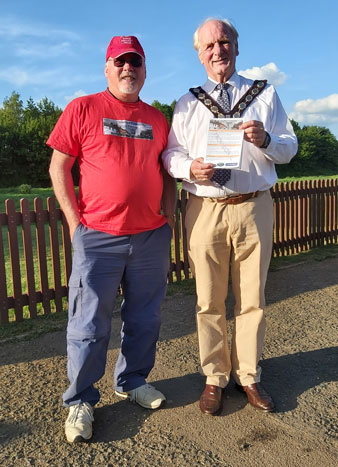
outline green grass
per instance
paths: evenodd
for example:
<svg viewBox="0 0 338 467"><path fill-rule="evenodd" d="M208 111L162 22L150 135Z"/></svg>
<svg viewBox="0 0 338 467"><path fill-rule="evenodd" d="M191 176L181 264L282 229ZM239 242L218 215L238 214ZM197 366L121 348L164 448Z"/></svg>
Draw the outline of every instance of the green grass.
<svg viewBox="0 0 338 467"><path fill-rule="evenodd" d="M275 257L271 259L270 267L270 271L274 271L306 262L313 261L323 261L326 259L333 258L338 256L338 244L332 244L323 246L311 249L311 250L288 256L280 257Z"/></svg>
<svg viewBox="0 0 338 467"><path fill-rule="evenodd" d="M172 282L174 283L168 285L167 290L167 296L173 296L178 294L181 295L194 295L196 292L195 285L195 281L193 278L189 278L191 279L183 280L180 282Z"/></svg>
<svg viewBox="0 0 338 467"><path fill-rule="evenodd" d="M15 203L16 210L20 210L20 199L23 198L28 199L30 208L32 211L34 208L34 198L39 197L43 200L43 207L47 209L47 198L54 195L53 188L32 188L31 193L28 194L24 193L20 193L19 187L14 187L10 188L0 188L0 212L5 212L5 199L13 199Z"/></svg>
<svg viewBox="0 0 338 467"><path fill-rule="evenodd" d="M52 332L61 331L66 329L68 315L66 311L55 313L51 313L47 315L41 315L34 319L26 319L21 322L12 322L0 325L0 345L5 345L9 343L25 340L29 340L37 337L40 335Z"/></svg>
<svg viewBox="0 0 338 467"><path fill-rule="evenodd" d="M338 177L338 175L315 175L315 176L291 177L291 176L278 179L278 182L292 182L309 180L328 179L337 179Z"/></svg>

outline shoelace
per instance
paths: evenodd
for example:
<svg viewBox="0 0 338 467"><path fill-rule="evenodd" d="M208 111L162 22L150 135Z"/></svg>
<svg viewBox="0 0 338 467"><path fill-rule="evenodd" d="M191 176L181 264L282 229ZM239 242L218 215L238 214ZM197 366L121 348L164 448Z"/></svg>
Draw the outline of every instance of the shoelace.
<svg viewBox="0 0 338 467"><path fill-rule="evenodd" d="M84 418L88 418L92 421L94 420L93 417L91 409L89 408L87 404L83 403L80 403L75 409L72 414L70 418L70 422L75 424L78 419L82 421L83 421Z"/></svg>

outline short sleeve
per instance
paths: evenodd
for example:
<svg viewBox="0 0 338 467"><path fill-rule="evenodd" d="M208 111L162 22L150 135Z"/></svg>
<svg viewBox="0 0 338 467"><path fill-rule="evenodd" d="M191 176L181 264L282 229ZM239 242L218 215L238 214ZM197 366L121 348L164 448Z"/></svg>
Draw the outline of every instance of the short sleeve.
<svg viewBox="0 0 338 467"><path fill-rule="evenodd" d="M79 130L80 126L79 117L81 113L80 104L80 100L76 99L68 104L61 115L47 141L46 144L54 149L66 154L76 157L79 155L80 149L80 134Z"/></svg>

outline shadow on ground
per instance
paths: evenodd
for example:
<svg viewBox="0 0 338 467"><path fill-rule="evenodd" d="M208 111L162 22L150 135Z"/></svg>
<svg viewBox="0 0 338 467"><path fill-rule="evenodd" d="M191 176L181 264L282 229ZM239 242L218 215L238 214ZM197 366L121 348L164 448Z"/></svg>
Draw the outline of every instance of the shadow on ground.
<svg viewBox="0 0 338 467"><path fill-rule="evenodd" d="M336 347L270 358L261 362L264 377L263 386L273 395L276 405L276 413L283 413L290 412L298 406L298 398L304 393L324 383L336 381L338 376L338 353ZM95 431L93 442L106 442L122 440L136 435L140 430L149 417L153 416L157 411L145 410L127 401L121 401L115 396L116 403L97 408L95 412ZM204 387L204 379L198 372L178 377L155 381L153 385L167 395L166 410L194 405L193 411L199 412L199 399ZM232 380L223 395L224 403L220 417L226 417L243 409L247 404L246 396L236 390Z"/></svg>
<svg viewBox="0 0 338 467"><path fill-rule="evenodd" d="M338 380L338 347L329 347L327 348L270 358L261 362L263 373L263 377L266 382L265 386L274 397L277 407L277 412L287 412L292 410L298 405L297 402L298 397L308 390L324 383L335 382Z"/></svg>
<svg viewBox="0 0 338 467"><path fill-rule="evenodd" d="M267 303L271 312L274 313L274 305L286 301L290 298L318 290L319 291L337 284L338 257L321 262L305 263L287 269L271 272L268 277L266 292ZM66 344L65 331L61 331L44 335L32 340L8 344L0 344L0 366L66 355ZM195 307L196 297L192 295L185 295L177 294L164 299L162 310L162 324L160 336L160 340L168 340L177 338L196 332L195 317ZM120 332L121 322L119 314L115 313L113 317L111 338L109 349L119 348L120 342ZM227 302L227 317L231 319L234 302L231 290ZM327 295L326 299L338 302L337 291ZM303 306L311 306L310 301ZM326 307L323 301L320 306Z"/></svg>

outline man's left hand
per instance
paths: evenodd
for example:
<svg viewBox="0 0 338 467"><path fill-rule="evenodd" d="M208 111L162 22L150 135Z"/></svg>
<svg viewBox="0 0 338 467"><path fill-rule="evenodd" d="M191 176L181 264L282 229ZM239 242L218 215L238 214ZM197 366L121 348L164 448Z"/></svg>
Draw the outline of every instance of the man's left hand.
<svg viewBox="0 0 338 467"><path fill-rule="evenodd" d="M259 121L255 120L251 120L251 121L244 122L240 127L240 129L244 130L244 139L249 142L253 144L257 147L261 147L263 144L265 140L266 134L263 123Z"/></svg>

